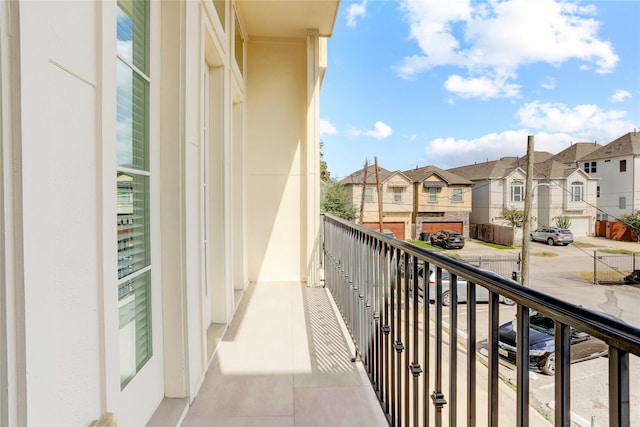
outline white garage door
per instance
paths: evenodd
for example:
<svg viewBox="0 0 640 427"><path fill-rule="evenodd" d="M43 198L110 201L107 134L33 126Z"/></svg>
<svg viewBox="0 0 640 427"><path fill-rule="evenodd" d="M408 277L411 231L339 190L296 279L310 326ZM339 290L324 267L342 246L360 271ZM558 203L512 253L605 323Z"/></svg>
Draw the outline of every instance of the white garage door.
<svg viewBox="0 0 640 427"><path fill-rule="evenodd" d="M590 224L591 222L589 217L572 217L571 220L570 230L571 230L574 236L588 236L593 235L593 230L590 229Z"/></svg>

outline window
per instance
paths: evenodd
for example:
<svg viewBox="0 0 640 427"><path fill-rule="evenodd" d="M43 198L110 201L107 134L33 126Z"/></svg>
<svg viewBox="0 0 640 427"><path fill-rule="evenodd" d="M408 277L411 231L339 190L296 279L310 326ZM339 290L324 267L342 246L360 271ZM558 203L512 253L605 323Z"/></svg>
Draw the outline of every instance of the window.
<svg viewBox="0 0 640 427"><path fill-rule="evenodd" d="M585 162L584 165L584 171L587 173L596 173L597 171L597 164L594 160L594 162Z"/></svg>
<svg viewBox="0 0 640 427"><path fill-rule="evenodd" d="M365 202L373 202L373 188L371 187L366 187L365 190Z"/></svg>
<svg viewBox="0 0 640 427"><path fill-rule="evenodd" d="M461 188L453 188L452 191L452 202L463 202L463 193Z"/></svg>
<svg viewBox="0 0 640 427"><path fill-rule="evenodd" d="M522 181L513 181L511 185L510 201L515 202L519 202L523 201L524 197L524 186Z"/></svg>
<svg viewBox="0 0 640 427"><path fill-rule="evenodd" d="M622 172L626 172L626 160L620 160L619 167L619 171Z"/></svg>
<svg viewBox="0 0 640 427"><path fill-rule="evenodd" d="M220 22L224 30L225 25L225 21L226 1L224 0L213 0L213 3Z"/></svg>
<svg viewBox="0 0 640 427"><path fill-rule="evenodd" d="M597 196L599 199L600 195L600 186L597 186Z"/></svg>
<svg viewBox="0 0 640 427"><path fill-rule="evenodd" d="M626 209L626 197L622 196L624 197L619 197L619 209Z"/></svg>
<svg viewBox="0 0 640 427"><path fill-rule="evenodd" d="M428 201L431 203L436 203L437 201L437 188L429 188L428 195Z"/></svg>
<svg viewBox="0 0 640 427"><path fill-rule="evenodd" d="M117 159L115 183L117 187L117 249L118 271L117 289L119 302L120 382L122 390L152 356L150 291L151 287L151 270L149 204L149 192L151 176L149 166L149 22L149 3L145 1L119 0L117 20L117 57L116 61L117 81L116 115L117 119Z"/></svg>
<svg viewBox="0 0 640 427"><path fill-rule="evenodd" d="M576 181L571 183L571 200L574 202L578 202L583 200L584 190L584 185L582 182Z"/></svg>
<svg viewBox="0 0 640 427"><path fill-rule="evenodd" d="M237 15L235 16L234 37L234 50L235 60L239 70L242 75L243 73L243 50L244 38Z"/></svg>
<svg viewBox="0 0 640 427"><path fill-rule="evenodd" d="M402 187L395 187L393 188L394 198L394 202L400 202L402 201L403 189Z"/></svg>

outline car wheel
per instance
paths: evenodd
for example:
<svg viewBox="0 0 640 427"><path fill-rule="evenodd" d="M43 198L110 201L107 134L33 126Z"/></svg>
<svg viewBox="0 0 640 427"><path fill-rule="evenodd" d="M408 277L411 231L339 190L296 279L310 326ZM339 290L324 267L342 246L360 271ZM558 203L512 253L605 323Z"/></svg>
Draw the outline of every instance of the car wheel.
<svg viewBox="0 0 640 427"><path fill-rule="evenodd" d="M443 306L450 306L451 302L451 295L449 290L442 292L442 302Z"/></svg>
<svg viewBox="0 0 640 427"><path fill-rule="evenodd" d="M534 241L533 235L529 234L531 235L529 237L530 241Z"/></svg>
<svg viewBox="0 0 640 427"><path fill-rule="evenodd" d="M548 238L547 243L550 246L554 246L554 242L553 238Z"/></svg>
<svg viewBox="0 0 640 427"><path fill-rule="evenodd" d="M515 305L515 301L509 298L505 297L504 297L502 301L503 304L506 305L511 306Z"/></svg>
<svg viewBox="0 0 640 427"><path fill-rule="evenodd" d="M547 375L554 375L555 373L555 355L556 354L552 353L547 356L547 357L541 367L542 372Z"/></svg>

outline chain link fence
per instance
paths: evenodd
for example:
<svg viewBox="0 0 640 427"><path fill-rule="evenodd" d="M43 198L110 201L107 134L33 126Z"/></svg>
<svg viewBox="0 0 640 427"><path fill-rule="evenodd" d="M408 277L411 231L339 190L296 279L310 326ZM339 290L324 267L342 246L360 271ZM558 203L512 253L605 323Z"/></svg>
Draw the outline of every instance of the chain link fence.
<svg viewBox="0 0 640 427"><path fill-rule="evenodd" d="M638 262L636 254L615 254L598 251L594 251L594 269L593 284L640 284L640 274Z"/></svg>

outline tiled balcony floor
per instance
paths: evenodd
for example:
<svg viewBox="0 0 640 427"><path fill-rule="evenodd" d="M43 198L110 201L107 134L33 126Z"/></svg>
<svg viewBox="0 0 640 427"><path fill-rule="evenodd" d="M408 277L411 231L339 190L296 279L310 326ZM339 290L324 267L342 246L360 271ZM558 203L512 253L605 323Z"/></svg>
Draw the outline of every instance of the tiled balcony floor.
<svg viewBox="0 0 640 427"><path fill-rule="evenodd" d="M361 363L352 363L353 345L346 337L342 322L325 288L308 288L302 284L252 284L245 294L234 318L217 350L203 385L184 421L183 426L350 426L387 426L386 420Z"/></svg>

